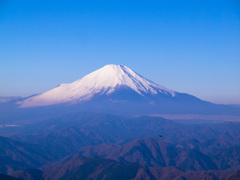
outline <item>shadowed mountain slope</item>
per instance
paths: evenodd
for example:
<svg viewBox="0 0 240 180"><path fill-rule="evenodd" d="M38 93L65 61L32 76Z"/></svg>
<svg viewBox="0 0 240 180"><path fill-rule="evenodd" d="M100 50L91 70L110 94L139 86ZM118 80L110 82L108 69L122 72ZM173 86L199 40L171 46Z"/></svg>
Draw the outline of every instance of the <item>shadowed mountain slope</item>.
<svg viewBox="0 0 240 180"><path fill-rule="evenodd" d="M102 179L118 179L125 180L129 179L144 180L170 179L177 180L182 180L189 179L187 180L205 179L214 180L223 179L227 179L230 177L234 178L238 177L237 171L189 171L185 172L175 167L146 167L142 166L137 163L120 163L113 160L102 158L88 158L80 156L77 156L69 160L69 157L63 159L57 162L51 166L46 168L42 170L24 170L18 171L12 174L13 176L27 180L32 180L36 178L40 180L45 180L66 179L71 180L79 179L84 180L91 179L95 180ZM35 177L37 173L39 176Z"/></svg>
<svg viewBox="0 0 240 180"><path fill-rule="evenodd" d="M208 170L212 169L213 170L217 169L217 166L212 162L211 158L207 156L196 150L182 151L177 150L175 147L161 140L154 138L146 138L142 139L137 139L127 143L123 145L105 144L94 146L88 146L81 149L77 154L82 155L88 157L102 157L115 160L121 162L136 162L141 164L145 166L155 167L159 167L174 166L181 168L183 170Z"/></svg>
<svg viewBox="0 0 240 180"><path fill-rule="evenodd" d="M3 173L11 173L15 171L16 170L27 168L37 168L47 163L51 160L52 160L50 156L45 155L38 147L31 144L23 143L18 141L3 137L0 137L0 145L1 143L0 150L0 172Z"/></svg>
<svg viewBox="0 0 240 180"><path fill-rule="evenodd" d="M185 170L213 170L219 168L223 170L228 169L239 169L238 163L239 155L238 150L240 135L240 123L199 124L181 124L165 119L157 117L146 117L148 116L134 118L130 117L121 117L109 114L79 113L59 117L59 118L50 119L23 127L21 133L11 137L16 140L8 138L2 138L0 150L2 151L1 162L2 172L11 172L26 168L37 168L45 166L50 162L57 161L65 156L70 160L80 155L95 158L108 158L114 160L118 163L138 163L145 166L152 167L172 166L179 167ZM6 162L4 158L9 158Z"/></svg>

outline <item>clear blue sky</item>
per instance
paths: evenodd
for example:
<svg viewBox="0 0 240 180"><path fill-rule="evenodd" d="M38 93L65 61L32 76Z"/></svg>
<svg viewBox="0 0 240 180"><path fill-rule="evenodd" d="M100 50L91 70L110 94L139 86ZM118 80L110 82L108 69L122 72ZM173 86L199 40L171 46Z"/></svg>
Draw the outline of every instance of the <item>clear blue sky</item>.
<svg viewBox="0 0 240 180"><path fill-rule="evenodd" d="M174 0L121 0L117 1L109 0L74 1L34 0L0 0L0 96L27 96L46 91L62 83L70 83L95 70L107 64L123 64L149 79L168 88L181 92L185 92L196 96L202 99L218 103L235 103L240 104L240 3L236 0Z"/></svg>

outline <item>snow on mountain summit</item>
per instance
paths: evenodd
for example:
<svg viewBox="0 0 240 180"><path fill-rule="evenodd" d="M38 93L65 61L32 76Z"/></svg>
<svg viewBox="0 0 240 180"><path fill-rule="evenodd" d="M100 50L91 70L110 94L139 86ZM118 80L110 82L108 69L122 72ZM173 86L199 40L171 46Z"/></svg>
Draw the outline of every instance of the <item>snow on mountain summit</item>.
<svg viewBox="0 0 240 180"><path fill-rule="evenodd" d="M112 65L107 65L95 71L72 83L68 84L62 84L55 88L41 94L30 97L20 103L20 107L25 107L44 106L57 104L64 103L74 103L78 102L92 99L96 95L100 95L104 94L108 95L116 91L122 87L131 89L139 94L143 96L147 94L155 95L161 93L166 95L175 96L176 92L168 89L150 81L139 75L126 66L122 65Z"/></svg>

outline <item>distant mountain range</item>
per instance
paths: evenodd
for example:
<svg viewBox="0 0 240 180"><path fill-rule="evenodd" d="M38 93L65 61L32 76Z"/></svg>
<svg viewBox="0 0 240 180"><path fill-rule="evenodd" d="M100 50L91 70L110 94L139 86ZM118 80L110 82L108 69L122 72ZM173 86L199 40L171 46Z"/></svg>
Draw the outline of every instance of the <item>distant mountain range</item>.
<svg viewBox="0 0 240 180"><path fill-rule="evenodd" d="M130 179L139 180L156 180L160 179L173 180L179 180L188 179L186 180L202 179L217 180L221 179L236 180L240 177L240 173L238 171L234 170L219 171L215 170L203 171L184 171L178 168L174 167L146 167L141 165L137 163L120 163L113 160L108 159L104 158L88 158L80 156L77 156L71 159L63 159L52 166L42 170L34 169L29 169L17 171L12 174L14 176L23 179L46 180L44 179L51 180L59 179L64 180L73 180L82 179L86 180L91 179L118 180L126 180Z"/></svg>
<svg viewBox="0 0 240 180"><path fill-rule="evenodd" d="M185 170L211 170L218 169L225 170L231 168L239 168L240 148L240 123L199 124L191 125L180 124L161 118L148 117L132 118L125 118L107 114L79 113L81 114L73 114L54 119L45 120L44 122L37 123L20 128L22 130L10 138L0 137L1 149L0 161L3 162L0 167L0 172L5 173L9 173L24 168L37 168L56 160L66 156L70 159L76 156L95 157L111 159L123 163L137 162L150 167L158 167L175 166Z"/></svg>
<svg viewBox="0 0 240 180"><path fill-rule="evenodd" d="M92 177L94 179L114 179L119 176L122 179L147 179L157 179L162 178L179 179L181 176L188 179L200 177L203 179L222 179L237 175L240 168L239 164L240 154L240 123L238 122L211 124L181 124L165 119L157 117L150 117L126 118L108 114L78 113L63 116L15 128L16 135L9 134L10 137L0 137L0 172L24 179L61 179L88 179ZM17 133L16 128L22 129Z"/></svg>

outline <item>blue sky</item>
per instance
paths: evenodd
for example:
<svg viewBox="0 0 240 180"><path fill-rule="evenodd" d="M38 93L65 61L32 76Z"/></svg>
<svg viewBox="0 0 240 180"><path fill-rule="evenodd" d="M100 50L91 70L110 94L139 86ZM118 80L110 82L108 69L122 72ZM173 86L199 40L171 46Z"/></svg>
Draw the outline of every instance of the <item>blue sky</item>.
<svg viewBox="0 0 240 180"><path fill-rule="evenodd" d="M62 83L70 83L95 70L107 64L123 64L149 79L159 84L176 91L189 93L205 100L218 103L231 103L240 104L240 3L236 0L188 0L171 0L167 1L155 0L128 0L114 1L110 0L74 1L67 1L25 0L21 1L15 0L2 0L0 4L0 96L27 96L46 91Z"/></svg>

